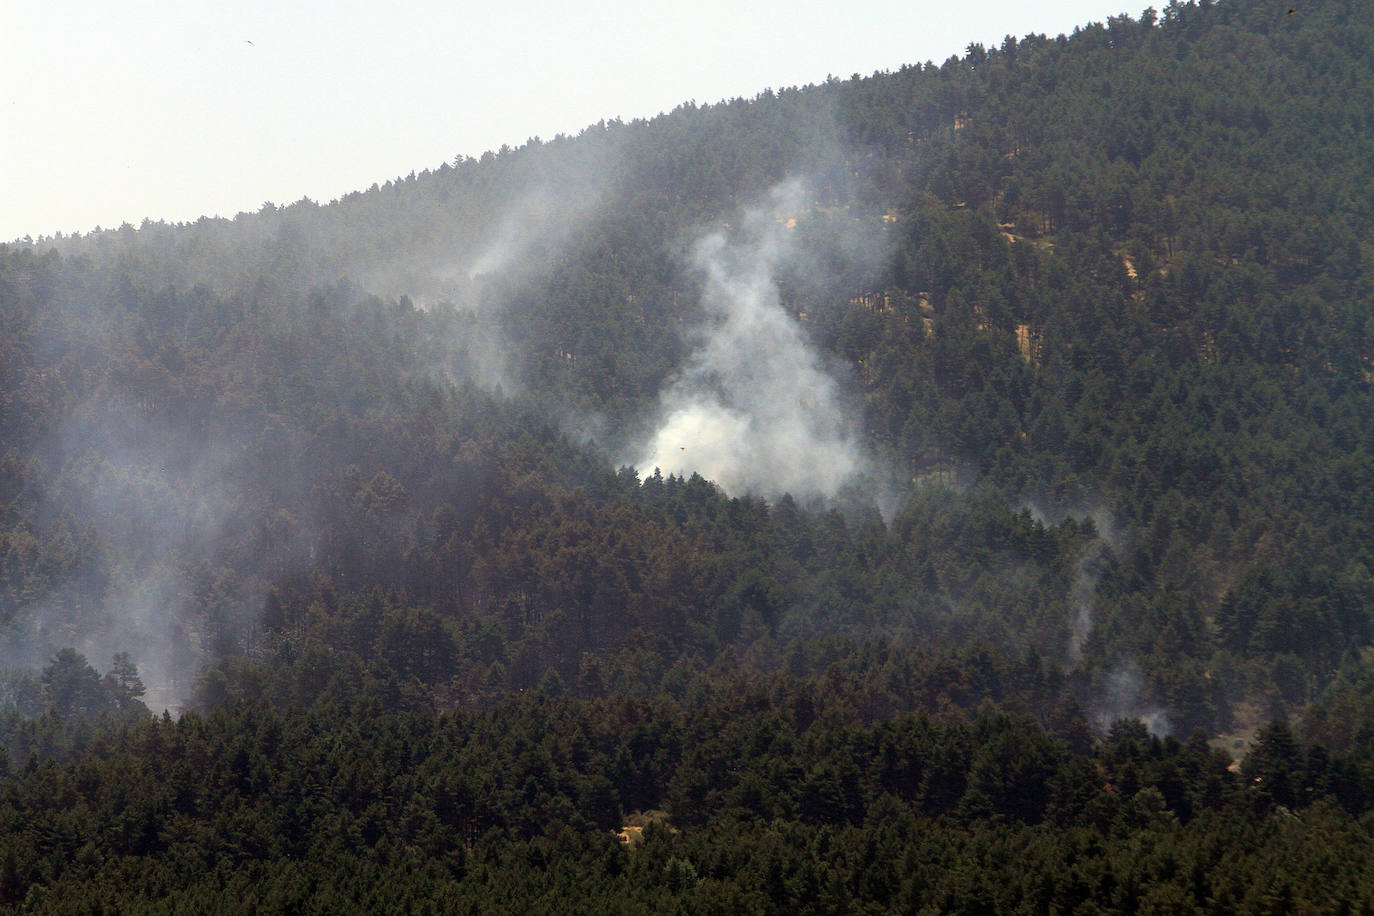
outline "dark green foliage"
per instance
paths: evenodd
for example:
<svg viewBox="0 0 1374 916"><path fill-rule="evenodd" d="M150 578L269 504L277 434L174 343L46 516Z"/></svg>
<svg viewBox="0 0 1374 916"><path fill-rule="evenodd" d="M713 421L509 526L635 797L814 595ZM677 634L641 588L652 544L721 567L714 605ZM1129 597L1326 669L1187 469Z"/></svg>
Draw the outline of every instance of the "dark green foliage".
<svg viewBox="0 0 1374 916"><path fill-rule="evenodd" d="M1374 289L1373 285L1374 23L1356 0L1297 5L1205 0L967 52L948 61L704 106L458 161L320 206L310 201L181 226L153 225L0 248L0 643L35 666L0 669L0 899L10 907L55 911L852 912L1347 911L1367 910L1374 737ZM793 230L810 257L773 278L781 301L833 371L894 497L870 479L829 501L724 492L709 480L613 466L681 368L703 310L685 249L785 179L805 173L812 214ZM850 228L879 254L848 258L828 236ZM1252 746L1239 768L1207 741L1223 732L1232 747ZM104 677L69 643L116 654ZM1167 722L1188 742L1154 735L1136 716ZM197 711L151 719L153 699ZM612 832L648 824L628 849Z"/></svg>
<svg viewBox="0 0 1374 916"><path fill-rule="evenodd" d="M1075 757L1026 718L989 708L940 720L905 713L873 726L841 713L807 724L790 720L794 693L813 684L783 680L770 696L747 687L698 705L624 700L586 701L540 696L503 701L485 712L387 712L385 691L360 690L348 701L276 709L260 702L231 702L209 715L140 720L68 765L43 764L8 779L0 793L4 903L70 908L88 898L135 909L338 907L371 911L422 905L442 911L520 907L580 912L680 906L734 910L745 900L770 911L983 907L998 912L1029 905L1058 911L1092 901L1109 910L1168 900L1188 908L1257 911L1284 897L1314 906L1371 904L1368 817L1374 789L1369 773L1352 775L1349 758L1300 747L1283 725L1271 725L1239 774L1201 741L1181 744L1123 723L1091 758ZM613 836L631 812L660 808L630 847ZM1341 795L1329 787L1339 773L1349 774Z"/></svg>
<svg viewBox="0 0 1374 916"><path fill-rule="evenodd" d="M45 697L53 714L61 719L84 718L93 718L108 707L109 699L102 687L99 674L95 671L81 654L70 648L60 650L51 664L43 670L42 679Z"/></svg>

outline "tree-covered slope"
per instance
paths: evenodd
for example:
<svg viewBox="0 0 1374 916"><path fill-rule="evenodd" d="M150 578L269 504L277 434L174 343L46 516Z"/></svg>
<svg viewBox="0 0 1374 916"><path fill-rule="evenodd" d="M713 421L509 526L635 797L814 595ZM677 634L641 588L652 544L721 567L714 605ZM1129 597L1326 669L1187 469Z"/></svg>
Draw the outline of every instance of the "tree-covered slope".
<svg viewBox="0 0 1374 916"><path fill-rule="evenodd" d="M792 909L796 900L864 900L877 909L1176 905L1243 910L1369 898L1359 881L1314 884L1301 868L1356 874L1358 857L1322 865L1318 833L1360 846L1370 798L1374 553L1371 306L1374 26L1357 2L1234 2L1184 3L920 66L677 111L457 161L322 205L310 201L181 226L153 224L0 248L0 685L9 772L4 818L47 825L14 836L2 861L5 900L19 904L41 880L69 895L123 882L136 900L192 909L260 878L279 902L347 868L400 883L394 892L327 884L354 905L386 909L410 893L467 907L507 879L565 897L550 862L578 862L577 894L619 893L638 906ZM374 780L379 761L340 762L358 784L318 802L305 729L387 743L390 729L446 730L455 754L478 754L490 732L550 729L570 743L536 766L521 748L472 766L502 773L459 818L447 789ZM1036 863L1087 862L1069 885L1052 887L992 867L1012 854ZM1306 717L1297 732L1272 724L1239 775L1205 741L1236 751L1270 717ZM933 775L904 775L883 735L910 728ZM128 779L179 765L191 794L158 800ZM660 808L642 850L607 839L616 819ZM143 824L125 823L100 792L149 795ZM33 807L55 785L82 814L61 825ZM195 774L194 754L243 763L214 788ZM150 723L138 699L210 716ZM950 847L986 866L935 877ZM1151 742L1117 719L1138 719L1189 744ZM263 820L309 803L294 836ZM384 765L443 769L416 749ZM832 843L860 858L822 875ZM519 693L564 705L555 724ZM720 726L733 715L769 719L753 731ZM150 875L186 867L175 894Z"/></svg>

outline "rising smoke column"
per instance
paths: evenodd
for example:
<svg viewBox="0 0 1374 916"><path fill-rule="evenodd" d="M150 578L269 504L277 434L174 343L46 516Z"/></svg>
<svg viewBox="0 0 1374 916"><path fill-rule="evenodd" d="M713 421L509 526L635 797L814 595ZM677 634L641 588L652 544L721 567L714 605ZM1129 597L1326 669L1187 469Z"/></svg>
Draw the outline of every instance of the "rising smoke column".
<svg viewBox="0 0 1374 916"><path fill-rule="evenodd" d="M63 464L39 509L40 528L56 527L84 545L85 561L66 571L49 592L24 607L21 627L9 626L0 636L0 662L8 666L42 667L60 647L73 646L99 669L117 652L131 653L149 690L144 702L155 711L186 706L204 663L231 645L241 647L267 595L267 577L298 565L310 549L310 533L298 531L289 512L260 516L243 490L244 478L260 472L249 455L262 433L250 424L225 424L206 411L190 419L169 417L131 405L137 394L114 382L63 420L50 446ZM294 472L282 463L273 466L279 481L294 479Z"/></svg>
<svg viewBox="0 0 1374 916"><path fill-rule="evenodd" d="M1114 513L1099 504L1090 509L1054 516L1033 505L1027 507L1042 523L1057 524L1079 513L1095 534L1082 546L1074 565L1074 579L1067 597L1071 615L1067 651L1068 662L1077 667L1084 664L1084 648L1092 631L1099 600L1098 590L1113 555L1125 550L1128 534L1117 526ZM1092 692L1082 700L1098 733L1106 736L1117 719L1141 721L1152 735L1163 736L1172 733L1173 727L1167 710L1158 703L1137 660L1127 655L1116 660L1109 669L1099 669L1093 674Z"/></svg>
<svg viewBox="0 0 1374 916"><path fill-rule="evenodd" d="M632 462L641 469L657 468L668 475L698 473L730 491L805 496L832 495L863 468L864 459L843 409L839 388L793 317L781 306L775 279L780 268L804 255L794 242L795 216L802 213L807 188L796 180L773 190L765 206L750 211L734 233L716 232L699 239L692 249L692 265L700 275L706 320L700 343L674 381L660 394L660 423Z"/></svg>
<svg viewBox="0 0 1374 916"><path fill-rule="evenodd" d="M1098 586L1107 557L1107 543L1100 539L1096 539L1087 544L1081 551L1074 568L1074 580L1069 593L1069 603L1073 616L1070 622L1070 631L1068 645L1068 658L1074 665L1082 661L1084 645L1092 628Z"/></svg>
<svg viewBox="0 0 1374 916"><path fill-rule="evenodd" d="M1174 731L1167 710L1152 701L1147 683L1139 665L1133 658L1126 658L1098 677L1096 695L1091 705L1091 717L1100 734L1107 734L1112 724L1120 719L1141 721L1152 735L1167 736Z"/></svg>

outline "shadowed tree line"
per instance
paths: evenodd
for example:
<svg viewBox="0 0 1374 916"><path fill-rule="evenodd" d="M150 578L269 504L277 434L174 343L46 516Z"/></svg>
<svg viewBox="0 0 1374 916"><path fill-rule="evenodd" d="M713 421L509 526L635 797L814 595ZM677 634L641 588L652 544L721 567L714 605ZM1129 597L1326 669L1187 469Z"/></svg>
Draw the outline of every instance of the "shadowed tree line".
<svg viewBox="0 0 1374 916"><path fill-rule="evenodd" d="M1366 905L1374 566L1370 237L1374 34L1356 2L1177 3L1053 37L1025 36L936 63L676 111L457 161L322 205L304 201L251 214L0 246L0 636L7 773L0 889L10 905L76 909L119 886L132 908L437 906L721 910L1273 910ZM812 259L775 277L780 301L837 376L877 470L832 500L724 492L709 480L614 466L655 416L706 315L683 248L797 174L812 198L792 233ZM1237 772L1206 740L1263 726ZM612 836L629 816L650 824L632 848ZM148 716L143 701L194 708L178 721ZM849 257L829 235L862 238L874 251ZM1166 723L1172 739L1142 734L1134 718Z"/></svg>

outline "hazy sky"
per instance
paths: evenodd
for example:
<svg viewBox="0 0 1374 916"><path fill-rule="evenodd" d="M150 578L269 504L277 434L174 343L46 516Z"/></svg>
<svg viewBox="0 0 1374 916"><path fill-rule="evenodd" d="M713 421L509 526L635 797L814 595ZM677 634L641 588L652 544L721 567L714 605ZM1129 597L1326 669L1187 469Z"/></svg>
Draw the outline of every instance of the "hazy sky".
<svg viewBox="0 0 1374 916"><path fill-rule="evenodd" d="M648 117L691 99L701 103L922 62L961 53L970 42L999 43L1006 34L1071 32L1074 26L1141 9L1115 0L954 0L760 0L742 5L711 0L669 8L636 0L449 2L426 0L299 2L295 0L0 0L0 240L139 223L145 218L181 221L309 198L322 202L450 159L561 132L573 134L598 119Z"/></svg>

